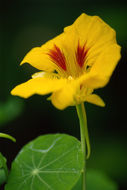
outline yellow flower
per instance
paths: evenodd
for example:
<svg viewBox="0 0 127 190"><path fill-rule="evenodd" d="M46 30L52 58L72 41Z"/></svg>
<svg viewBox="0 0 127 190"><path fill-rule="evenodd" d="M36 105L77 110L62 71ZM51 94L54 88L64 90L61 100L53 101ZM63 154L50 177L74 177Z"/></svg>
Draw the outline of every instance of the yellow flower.
<svg viewBox="0 0 127 190"><path fill-rule="evenodd" d="M72 106L86 101L100 106L104 106L103 100L97 95L93 93L94 89L100 88L105 86L108 82L120 58L120 47L116 41L116 34L114 30L97 16L89 16L83 13L77 19L72 25L65 28L63 33L39 47L34 48L26 55L21 63L21 65L27 62L37 69L41 70L41 72L35 73L30 80L26 82L15 87L11 92L12 95L17 95L22 97L27 98L34 94L41 94L39 95L51 94L50 99L54 106L59 109L63 109L68 106Z"/></svg>

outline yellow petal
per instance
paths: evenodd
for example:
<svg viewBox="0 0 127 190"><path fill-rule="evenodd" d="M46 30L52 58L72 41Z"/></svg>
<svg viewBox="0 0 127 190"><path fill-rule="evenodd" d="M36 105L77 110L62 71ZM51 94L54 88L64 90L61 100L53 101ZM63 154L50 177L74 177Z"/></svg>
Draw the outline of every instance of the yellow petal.
<svg viewBox="0 0 127 190"><path fill-rule="evenodd" d="M81 76L79 80L84 81L84 83L87 87L94 88L99 88L105 86L108 82L121 56L120 54L120 50L121 48L117 44L113 44L111 45L105 49L104 50L98 57L96 60L96 61L93 66L92 66L90 71L82 76Z"/></svg>
<svg viewBox="0 0 127 190"><path fill-rule="evenodd" d="M69 106L73 106L75 103L74 97L77 89L78 84L75 83L77 82L70 82L66 84L65 87L60 90L53 93L51 97L52 104L57 108L61 110L64 109Z"/></svg>
<svg viewBox="0 0 127 190"><path fill-rule="evenodd" d="M60 89L64 86L65 86L66 82L66 79L55 79L43 77L44 78L40 77L35 78L31 79L30 80L15 87L11 92L12 95L21 96L19 97L27 98L33 95L33 94L37 94L44 95Z"/></svg>
<svg viewBox="0 0 127 190"><path fill-rule="evenodd" d="M100 18L97 16L89 16L83 13L83 14L80 15L72 25L65 28L64 31L69 34L73 37L75 33L76 39L76 40L78 39L82 45L86 44L85 45L88 50L86 61L86 64L90 66L93 66L100 55L101 54L105 51L105 49L112 45L116 45L117 44L116 39L116 32L107 24ZM118 53L120 52L120 48L118 48ZM118 56L114 54L111 56L116 56L116 57ZM71 38L70 36L70 40L71 42ZM73 43L72 41L71 43ZM74 45L73 47L75 47ZM103 65L103 62L102 63Z"/></svg>
<svg viewBox="0 0 127 190"><path fill-rule="evenodd" d="M85 101L86 101L93 104L103 107L105 106L105 104L103 100L97 95L96 94L92 94L88 96L86 96Z"/></svg>
<svg viewBox="0 0 127 190"><path fill-rule="evenodd" d="M44 44L40 47L33 48L32 50L28 52L24 58L21 63L21 65L25 63L29 63L30 64L34 67L40 70L46 71L50 72L56 69L56 70L59 69L57 65L52 61L49 55L48 55L50 50L54 48L54 45L58 45L58 47L62 47L63 40L64 41L65 41L64 37L64 33L63 33L59 35L51 40L50 40Z"/></svg>
<svg viewBox="0 0 127 190"><path fill-rule="evenodd" d="M116 42L116 34L114 30L99 17L97 16L90 16L84 13L80 15L72 25L65 28L64 31L67 32L72 32L76 33L79 37L79 39L85 40L91 48L94 46L100 46L101 44L106 45L104 44L110 42L108 41Z"/></svg>
<svg viewBox="0 0 127 190"><path fill-rule="evenodd" d="M111 76L111 75L119 61L121 56L120 54L121 48L120 46L116 44L113 44L104 49L102 53L100 54L96 60L95 64L93 65L91 69L91 73L95 73L101 76L103 76L107 77Z"/></svg>
<svg viewBox="0 0 127 190"><path fill-rule="evenodd" d="M48 54L51 49L56 45L58 46L65 56L67 61L66 63L67 69L69 74L74 76L78 75L74 73L76 73L78 69L77 65L75 62L75 52L77 48L78 42L79 41L81 45L82 45L86 44L86 48L90 50L88 51L87 64L89 65L93 65L96 60L99 54L104 51L104 48L108 46L108 45L112 43L116 43L116 35L114 30L97 16L89 16L83 13L76 20L71 26L69 26L64 29L64 33L61 34L44 44L40 47L36 48L34 48L26 55L21 63L22 64L26 62L30 64L40 70L49 71L58 70L59 72L59 67L54 63L53 63Z"/></svg>
<svg viewBox="0 0 127 190"><path fill-rule="evenodd" d="M52 103L59 109L63 109L68 106L76 104L76 97L81 96L78 101L87 101L104 107L104 103L97 95L91 94L84 94L81 92L81 88L93 90L95 88L103 87L109 80L113 71L115 68L120 58L120 46L117 45L116 39L116 35L114 30L97 16L90 16L83 14L70 26L65 28L62 34L49 41L40 47L32 49L25 57L21 63L22 64L26 62L30 64L40 70L46 71L45 73L51 74L54 70L58 71L58 77L65 77L62 79L46 77L49 76L43 72L33 75L33 79L32 79L20 85L13 89L11 93L26 98L34 94L39 94L43 95L45 94L52 93L51 98ZM59 68L60 64L57 64L50 59L52 58L49 54L50 50L54 49L54 45L57 46L62 54L66 59L66 65L67 69ZM78 44L79 43L81 47L85 47L88 52L87 56L85 60L84 67L80 67L77 62L76 55ZM88 71L84 70L85 64L90 66ZM68 81L73 78L75 81Z"/></svg>
<svg viewBox="0 0 127 190"><path fill-rule="evenodd" d="M45 52L45 50L40 47L35 47L37 48L33 48L30 52L28 52L24 58L21 63L21 65L25 63L29 63L30 64L34 67L40 70L49 71L53 71L54 69L53 64L50 60L48 56Z"/></svg>

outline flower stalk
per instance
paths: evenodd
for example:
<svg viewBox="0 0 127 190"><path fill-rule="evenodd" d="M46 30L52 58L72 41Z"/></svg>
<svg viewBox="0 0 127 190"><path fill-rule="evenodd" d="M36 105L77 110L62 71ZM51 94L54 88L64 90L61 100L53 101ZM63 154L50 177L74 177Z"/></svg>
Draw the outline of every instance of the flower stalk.
<svg viewBox="0 0 127 190"><path fill-rule="evenodd" d="M82 190L86 190L86 160L90 155L90 147L89 138L87 126L87 120L86 113L84 105L84 103L80 103L82 104L76 105L76 107L78 116L80 124L80 131L81 141L81 145L82 151L84 155L84 168L82 178ZM87 146L87 156L86 153L86 144Z"/></svg>

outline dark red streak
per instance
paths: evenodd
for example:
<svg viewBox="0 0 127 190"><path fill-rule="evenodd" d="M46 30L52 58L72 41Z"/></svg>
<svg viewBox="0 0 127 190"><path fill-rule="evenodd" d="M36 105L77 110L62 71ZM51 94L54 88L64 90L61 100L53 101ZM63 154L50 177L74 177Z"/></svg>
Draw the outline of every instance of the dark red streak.
<svg viewBox="0 0 127 190"><path fill-rule="evenodd" d="M85 43L83 47L82 48L78 42L78 45L76 53L76 58L77 62L81 68L82 67L83 67L86 57L86 56L88 52L88 50L86 50Z"/></svg>
<svg viewBox="0 0 127 190"><path fill-rule="evenodd" d="M56 65L60 67L64 70L66 71L66 60L64 55L61 51L60 48L55 45L54 44L54 49L51 49L49 53L48 54L52 60Z"/></svg>

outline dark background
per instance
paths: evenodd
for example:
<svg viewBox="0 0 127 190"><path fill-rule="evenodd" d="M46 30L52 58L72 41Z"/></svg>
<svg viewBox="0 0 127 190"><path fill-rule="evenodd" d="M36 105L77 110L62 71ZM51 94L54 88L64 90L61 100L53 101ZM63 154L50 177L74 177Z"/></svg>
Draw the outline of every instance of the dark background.
<svg viewBox="0 0 127 190"><path fill-rule="evenodd" d="M99 16L112 27L116 30L118 43L122 46L122 57L109 83L105 88L97 90L97 93L103 98L106 103L106 107L102 108L92 105L86 104L88 123L92 149L92 153L90 158L87 162L87 167L103 171L110 177L119 184L120 190L124 190L127 189L127 110L127 103L126 99L127 95L126 87L127 77L126 73L127 69L127 4L123 1L103 0L105 1L93 0L46 0L7 0L3 1L0 1L0 131L10 134L17 139L17 144L9 141L10 140L0 139L0 150L8 160L8 166L10 167L12 161L15 157L22 146L31 140L42 134L53 133L66 133L74 136L80 139L78 119L76 115L76 111L74 107L70 107L62 111L60 111L54 108L49 101L46 101L47 96L42 97L36 95L26 100L15 97L11 97L10 92L11 89L18 84L27 80L36 70L29 65L26 64L21 67L18 66L25 54L33 47L42 45L43 43L61 33L64 27L73 23L74 20L83 12L90 15L97 15Z"/></svg>

